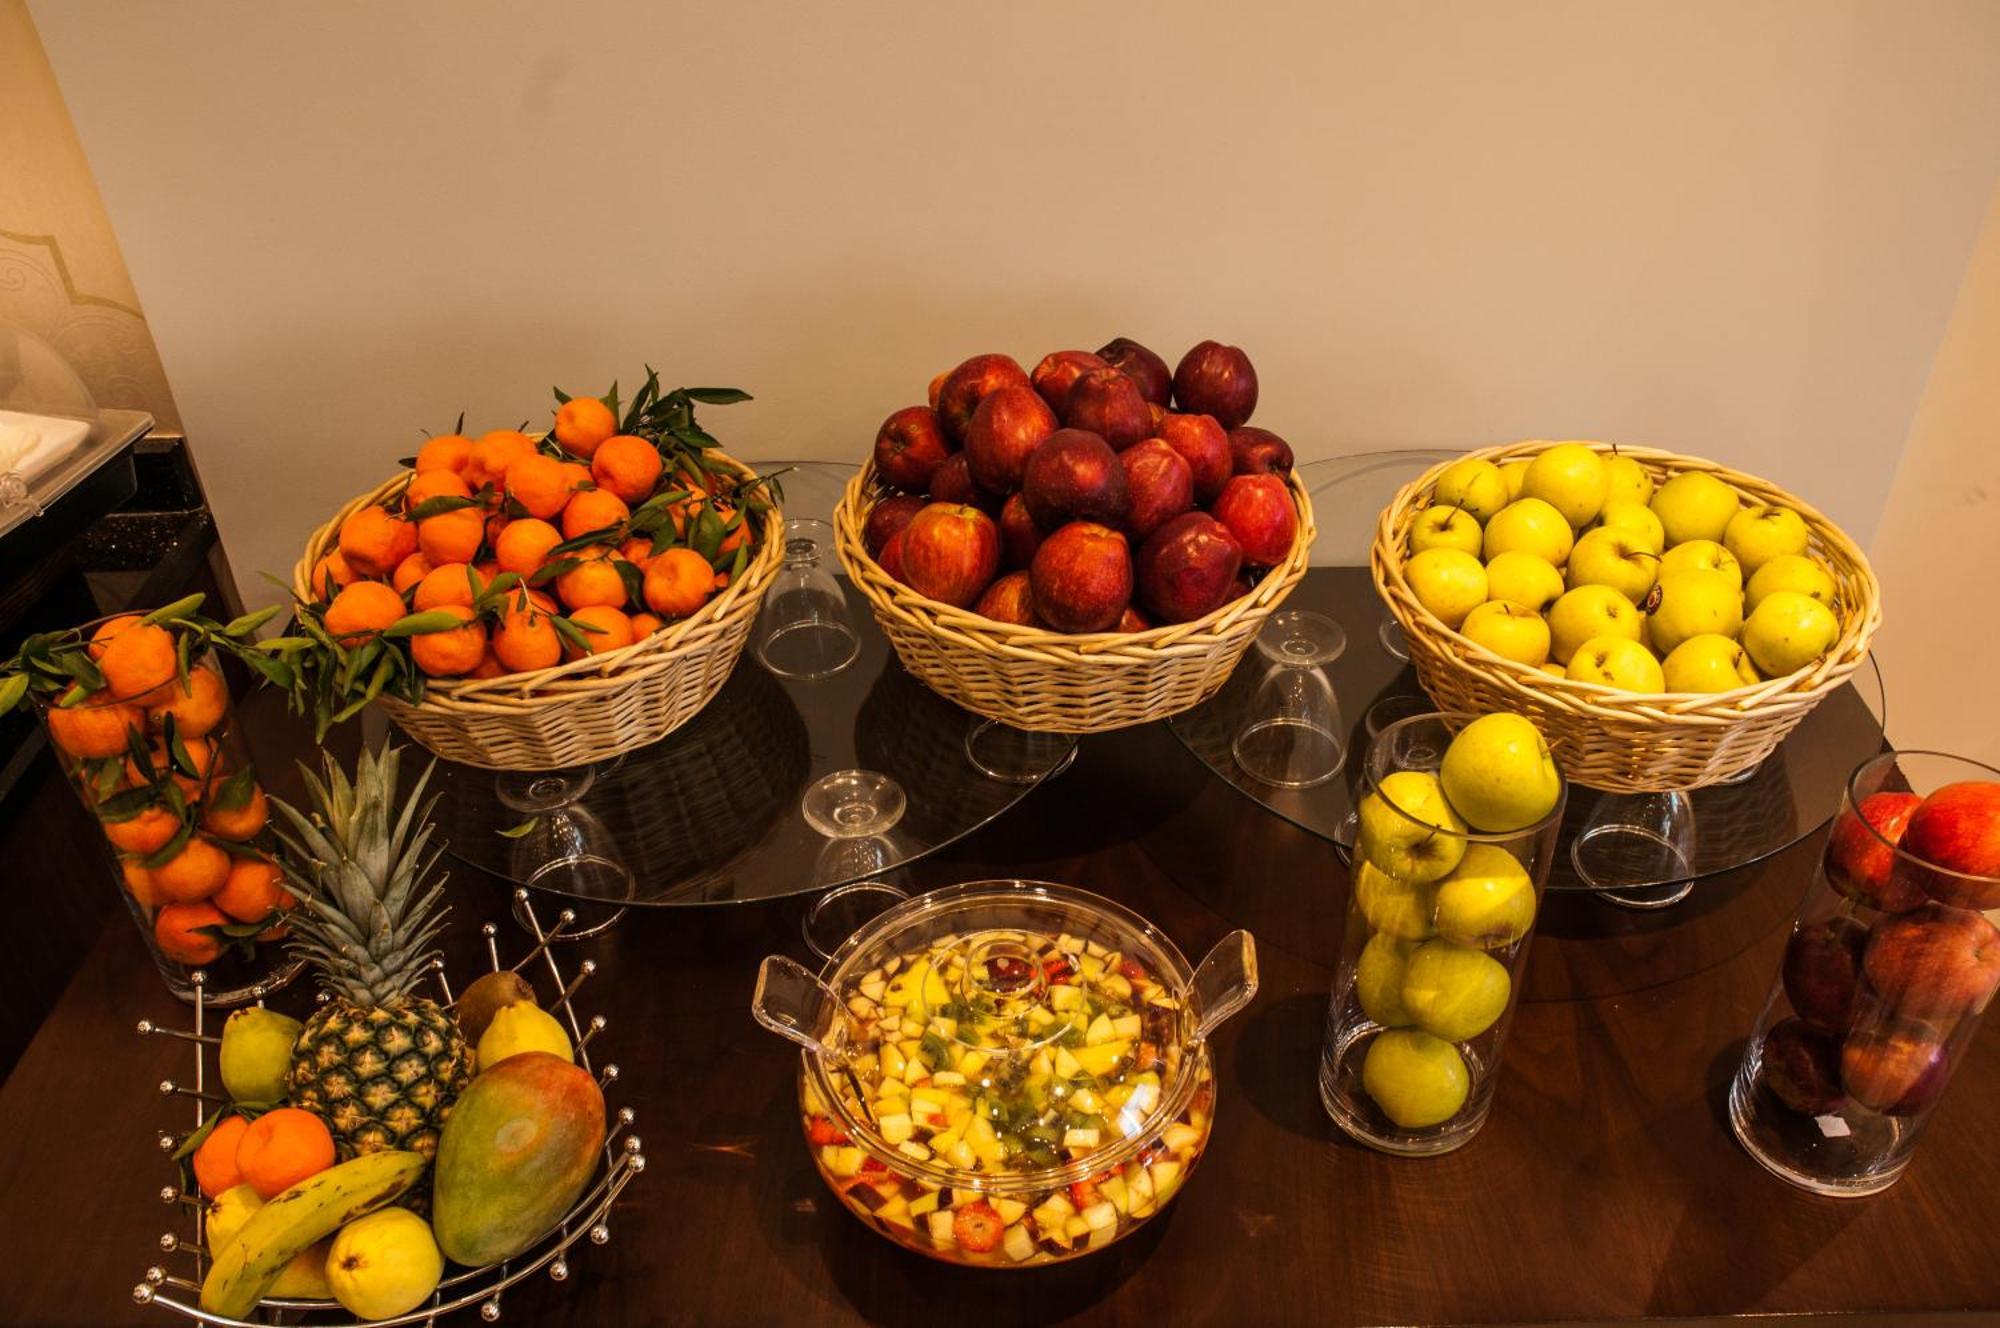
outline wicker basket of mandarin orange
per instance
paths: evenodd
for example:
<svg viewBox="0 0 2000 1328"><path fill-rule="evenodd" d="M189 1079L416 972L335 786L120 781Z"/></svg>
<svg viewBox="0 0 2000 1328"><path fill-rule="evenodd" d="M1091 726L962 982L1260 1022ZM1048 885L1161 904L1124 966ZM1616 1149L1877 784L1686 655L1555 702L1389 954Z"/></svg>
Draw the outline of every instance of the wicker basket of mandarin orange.
<svg viewBox="0 0 2000 1328"><path fill-rule="evenodd" d="M731 673L783 554L776 485L727 455L695 419L695 407L749 400L736 389L681 388L663 392L651 370L637 395L621 410L616 385L602 397L557 395L557 410L546 435L499 428L473 439L459 426L426 442L405 470L348 502L310 536L292 575L297 630L278 643L266 672L323 728L377 703L415 740L446 759L491 769L550 769L596 761L655 741L699 712Z"/></svg>

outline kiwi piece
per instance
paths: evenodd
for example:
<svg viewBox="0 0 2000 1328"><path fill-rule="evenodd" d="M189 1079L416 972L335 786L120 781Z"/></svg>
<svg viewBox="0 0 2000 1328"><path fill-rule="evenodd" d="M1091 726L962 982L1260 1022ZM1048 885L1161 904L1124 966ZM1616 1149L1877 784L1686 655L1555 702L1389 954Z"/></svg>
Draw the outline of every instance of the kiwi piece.
<svg viewBox="0 0 2000 1328"><path fill-rule="evenodd" d="M514 971L501 970L488 973L472 982L460 995L457 1005L457 1019L466 1038L475 1045L484 1034L495 1013L504 1006L523 1001L537 1005L534 988Z"/></svg>

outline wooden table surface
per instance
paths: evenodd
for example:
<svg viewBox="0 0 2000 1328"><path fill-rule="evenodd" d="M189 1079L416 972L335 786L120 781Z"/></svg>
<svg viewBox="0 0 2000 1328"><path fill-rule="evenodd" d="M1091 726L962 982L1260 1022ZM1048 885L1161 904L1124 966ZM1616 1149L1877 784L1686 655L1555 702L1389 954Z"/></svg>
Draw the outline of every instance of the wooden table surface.
<svg viewBox="0 0 2000 1328"><path fill-rule="evenodd" d="M1811 842L1758 868L1703 884L1684 908L1654 919L1574 898L1547 906L1491 1120L1469 1147L1437 1160L1395 1160L1347 1142L1319 1106L1315 1076L1346 886L1335 853L1208 777L1161 726L1086 740L1076 767L980 834L910 872L919 888L1002 875L1069 881L1116 897L1163 926L1193 956L1238 924L1259 938L1263 991L1218 1037L1219 1122L1208 1154L1171 1210L1122 1244L1068 1265L1012 1273L957 1270L900 1250L861 1226L824 1192L798 1131L794 1048L755 1027L746 1008L759 956L776 949L803 958L797 903L637 913L590 948L601 967L584 1003L611 1019L596 1047L624 1072L615 1100L636 1106L648 1165L615 1211L609 1246L579 1248L568 1283L533 1282L507 1295L504 1321L542 1325L929 1324L1230 1325L1655 1321L1708 1323L1739 1315L1814 1314L1812 1322L1911 1325L1999 1320L2000 1054L1990 1033L1973 1048L1906 1177L1879 1198L1843 1201L1806 1196L1772 1179L1738 1148L1725 1123L1724 1095L1810 870ZM127 919L117 915L0 1093L0 1321L39 1324L172 1323L129 1299L168 1222L153 1193L170 1178L152 1139L186 1111L152 1090L186 1060L181 1045L134 1035L137 1018L179 1019ZM453 865L458 942L505 905L501 887ZM107 881L49 880L44 889L107 889Z"/></svg>

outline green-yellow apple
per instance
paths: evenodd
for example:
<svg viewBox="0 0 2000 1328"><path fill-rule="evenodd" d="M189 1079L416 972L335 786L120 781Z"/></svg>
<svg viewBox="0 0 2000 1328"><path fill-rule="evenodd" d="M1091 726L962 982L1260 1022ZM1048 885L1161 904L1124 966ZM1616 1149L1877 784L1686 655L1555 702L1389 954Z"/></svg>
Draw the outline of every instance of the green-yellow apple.
<svg viewBox="0 0 2000 1328"><path fill-rule="evenodd" d="M1486 564L1490 600L1504 600L1543 614L1565 590L1562 573L1544 559L1525 552L1509 551L1494 557Z"/></svg>
<svg viewBox="0 0 2000 1328"><path fill-rule="evenodd" d="M1778 556L1805 554L1810 538L1808 527L1797 512L1787 507L1775 505L1755 505L1746 507L1733 517L1725 531L1723 542L1742 566L1745 576L1751 576L1765 564Z"/></svg>
<svg viewBox="0 0 2000 1328"><path fill-rule="evenodd" d="M1636 604L1643 599L1655 582L1661 558L1625 531L1601 527L1585 533L1576 541L1567 567L1567 582L1572 589L1588 585L1604 585L1617 590Z"/></svg>
<svg viewBox="0 0 2000 1328"><path fill-rule="evenodd" d="M1408 881L1378 869L1372 862L1364 859L1359 863L1352 879L1356 905L1371 930L1394 938L1413 941L1426 939L1434 934L1435 884L1424 881Z"/></svg>
<svg viewBox="0 0 2000 1328"><path fill-rule="evenodd" d="M1540 667L1542 671L1554 677L1563 678L1567 676L1567 670L1563 664L1552 659L1543 663Z"/></svg>
<svg viewBox="0 0 2000 1328"><path fill-rule="evenodd" d="M1393 1029L1377 1034L1364 1053L1361 1078L1362 1089L1392 1123L1403 1130L1419 1130L1444 1123L1457 1114L1469 1096L1470 1076L1459 1050L1449 1042L1415 1029Z"/></svg>
<svg viewBox="0 0 2000 1328"><path fill-rule="evenodd" d="M1538 666L1549 657L1550 631L1540 614L1507 600L1492 599L1470 611L1458 630L1461 635L1502 657L1525 665Z"/></svg>
<svg viewBox="0 0 2000 1328"><path fill-rule="evenodd" d="M1402 1006L1400 994L1408 958L1415 948L1415 943L1382 931L1371 937L1357 959L1355 975L1356 994L1364 1014L1376 1023L1386 1028L1407 1026L1414 1021Z"/></svg>
<svg viewBox="0 0 2000 1328"><path fill-rule="evenodd" d="M1439 477L1433 489L1432 504L1453 506L1467 511L1482 525L1510 501L1506 482L1496 464L1483 459L1467 458L1451 465Z"/></svg>
<svg viewBox="0 0 2000 1328"><path fill-rule="evenodd" d="M1740 591L1743 584L1743 571L1739 562L1722 544L1707 540L1692 540L1670 547L1661 558L1659 576L1663 578L1672 573L1691 570L1704 570L1720 572L1728 576Z"/></svg>
<svg viewBox="0 0 2000 1328"><path fill-rule="evenodd" d="M1640 642L1644 629L1644 617L1631 600L1613 587L1587 584L1566 592L1549 611L1548 620L1551 633L1551 659L1566 665L1582 643L1593 638L1611 636Z"/></svg>
<svg viewBox="0 0 2000 1328"><path fill-rule="evenodd" d="M1607 495L1607 477L1604 461L1597 451L1580 443L1561 443L1542 452L1532 460L1524 477L1522 490L1523 496L1543 499L1557 509L1573 529L1580 529L1599 515Z"/></svg>
<svg viewBox="0 0 2000 1328"><path fill-rule="evenodd" d="M1721 541L1729 523L1740 508L1740 498L1735 490L1711 474L1699 471L1688 471L1674 476L1658 487L1649 506L1661 520L1669 546L1696 539Z"/></svg>
<svg viewBox="0 0 2000 1328"><path fill-rule="evenodd" d="M1433 548L1416 554L1405 563L1405 577L1418 601L1449 628L1456 629L1473 608L1486 601L1488 592L1486 571L1478 559L1471 554L1457 549Z"/></svg>
<svg viewBox="0 0 2000 1328"><path fill-rule="evenodd" d="M1827 606L1807 595L1793 591L1774 591L1765 596L1742 628L1743 644L1758 668L1769 677L1778 677L1798 671L1826 653L1840 636L1840 622Z"/></svg>
<svg viewBox="0 0 2000 1328"><path fill-rule="evenodd" d="M1607 483L1606 501L1621 500L1643 506L1650 501L1654 491L1654 484L1650 476L1635 459L1620 455L1614 455L1605 460Z"/></svg>
<svg viewBox="0 0 2000 1328"><path fill-rule="evenodd" d="M1671 692L1720 693L1755 684L1761 679L1747 652L1737 640L1720 634L1703 634L1688 638L1673 649L1662 662L1666 690Z"/></svg>
<svg viewBox="0 0 2000 1328"><path fill-rule="evenodd" d="M1499 469L1506 486L1506 497L1508 504L1518 500L1522 495L1522 488L1530 462L1526 459L1517 459L1500 464Z"/></svg>
<svg viewBox="0 0 2000 1328"><path fill-rule="evenodd" d="M1753 613L1765 596L1776 591L1793 591L1805 594L1832 608L1837 594L1836 585L1831 575L1823 565L1809 556L1795 555L1779 555L1761 566L1750 576L1745 593L1745 612ZM1489 583L1492 578L1492 569L1489 565Z"/></svg>
<svg viewBox="0 0 2000 1328"><path fill-rule="evenodd" d="M1466 825L1451 807L1436 776L1423 770L1394 771L1380 780L1376 790L1365 795L1358 809L1358 842L1362 856L1380 870L1405 881L1428 882L1446 875L1464 855Z"/></svg>
<svg viewBox="0 0 2000 1328"><path fill-rule="evenodd" d="M1663 672L1657 659L1643 644L1623 637L1599 637L1583 643L1571 657L1566 674L1569 679L1602 685L1640 693L1660 693L1666 690Z"/></svg>
<svg viewBox="0 0 2000 1328"><path fill-rule="evenodd" d="M1481 552L1484 531L1471 513L1459 507L1434 504L1417 515L1410 528L1409 547L1413 554L1432 548L1450 548L1475 556Z"/></svg>
<svg viewBox="0 0 2000 1328"><path fill-rule="evenodd" d="M1419 945L1407 961L1401 1002L1419 1028L1449 1042L1469 1041L1494 1025L1506 1010L1511 991L1511 981L1506 967L1484 951L1443 940L1432 940Z"/></svg>
<svg viewBox="0 0 2000 1328"><path fill-rule="evenodd" d="M1439 937L1466 947L1489 950L1504 948L1523 938L1531 927L1537 910L1533 884L1521 861L1500 845L1474 842L1457 869L1437 886L1435 925ZM1405 965L1409 955L1401 955Z"/></svg>
<svg viewBox="0 0 2000 1328"><path fill-rule="evenodd" d="M1735 637L1743 625L1742 598L1738 582L1728 571L1695 568L1664 573L1659 581L1658 593L1647 621L1647 636L1654 650L1663 656L1694 636L1712 634Z"/></svg>
<svg viewBox="0 0 2000 1328"><path fill-rule="evenodd" d="M1574 534L1568 522L1558 510L1543 500L1524 496L1504 508L1488 522L1484 533L1483 554L1489 561L1509 551L1519 551L1539 557L1558 568L1567 561L1573 546Z"/></svg>
<svg viewBox="0 0 2000 1328"><path fill-rule="evenodd" d="M1537 824L1553 810L1561 792L1561 780L1546 741L1533 723L1518 714L1498 712L1479 717L1459 732L1448 747L1438 776L1453 809L1473 828L1487 833L1509 833Z"/></svg>
<svg viewBox="0 0 2000 1328"><path fill-rule="evenodd" d="M1615 497L1607 500L1597 528L1623 531L1634 538L1643 547L1656 554L1663 552L1665 545L1664 529L1658 517L1643 503Z"/></svg>

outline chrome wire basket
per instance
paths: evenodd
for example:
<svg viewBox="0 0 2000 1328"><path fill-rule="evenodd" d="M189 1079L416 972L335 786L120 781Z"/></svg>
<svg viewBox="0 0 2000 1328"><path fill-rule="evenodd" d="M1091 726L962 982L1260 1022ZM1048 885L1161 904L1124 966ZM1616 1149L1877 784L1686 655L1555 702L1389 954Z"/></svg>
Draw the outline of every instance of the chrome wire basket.
<svg viewBox="0 0 2000 1328"><path fill-rule="evenodd" d="M500 1320L504 1290L545 1269L552 1280L563 1282L570 1276L569 1249L583 1237L600 1246L610 1239L609 1212L623 1189L646 1167L639 1137L630 1132L637 1113L623 1105L607 1120L603 1171L568 1212L533 1246L516 1259L472 1269L449 1269L426 1304L394 1318L368 1321L374 1328L433 1324L451 1313L476 1307L483 1322ZM160 1252L192 1262L170 1268L173 1258L148 1268L131 1293L136 1303L158 1306L198 1322L228 1328L262 1328L305 1321L334 1328L364 1328L335 1301L265 1298L252 1319L236 1319L207 1312L197 1304L207 1263L204 1235L206 1200L176 1183L162 1188L158 1198L190 1219L191 1237L170 1230L159 1237ZM566 1020L579 1066L592 1074L608 1097L620 1074L616 1064L593 1065L588 1047L608 1023L601 1014L580 1019L574 997L597 967L586 958L568 978L556 960L554 945L577 939L575 912L562 909L553 928L544 929L526 889L514 891L512 913L533 938L532 948L510 967L517 973L540 961L559 995L544 1008ZM206 1090L220 1038L206 1028L205 973L194 973L193 1031L139 1021L140 1035L177 1037L194 1045L192 1086L166 1079L158 1087L162 1096L193 1099L195 1130L228 1098ZM488 922L482 928L491 969L499 972L498 926ZM161 1131L158 1143L163 1154L173 1155L192 1132ZM456 1003L440 959L433 973L447 1008Z"/></svg>

